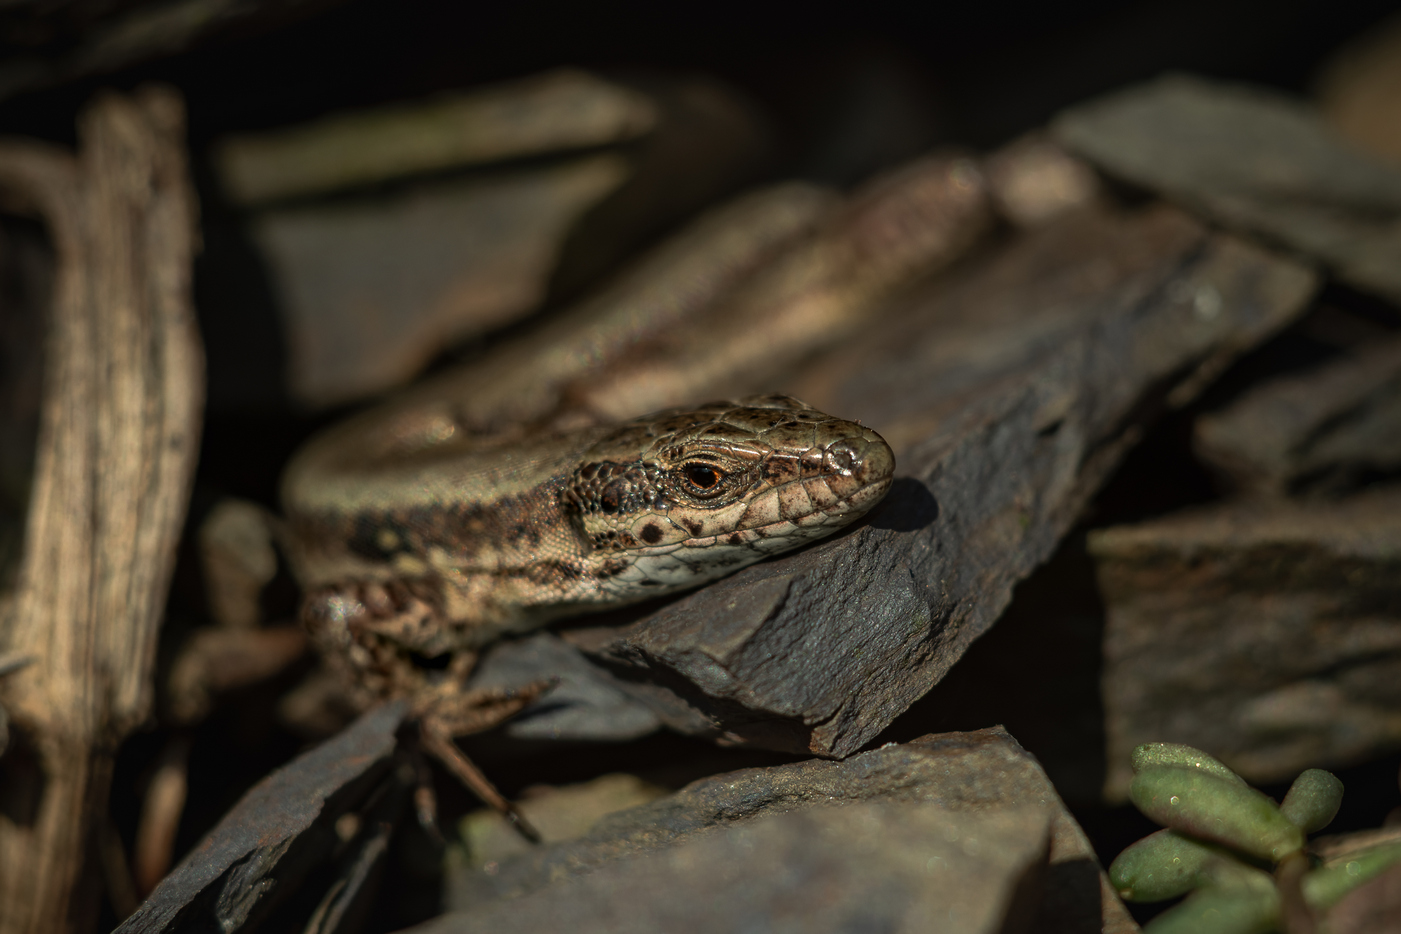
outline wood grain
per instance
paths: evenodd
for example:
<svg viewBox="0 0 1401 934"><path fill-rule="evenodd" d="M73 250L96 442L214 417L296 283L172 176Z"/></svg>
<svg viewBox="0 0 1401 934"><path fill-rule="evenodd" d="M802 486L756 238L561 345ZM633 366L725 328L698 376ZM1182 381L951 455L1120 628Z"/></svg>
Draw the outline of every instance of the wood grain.
<svg viewBox="0 0 1401 934"><path fill-rule="evenodd" d="M28 141L0 141L0 189L7 204L22 204L46 225L58 259L46 344L44 397L22 563L9 617L0 620L0 650L32 655L37 662L0 682L0 700L11 714L12 743L22 736L30 766L29 783L6 781L0 812L0 934L90 930L99 905L95 839L105 811L113 755L120 740L150 714L157 636L196 459L203 400L203 357L190 296L192 257L197 246L196 207L186 167L183 105L174 91L151 88L129 97L106 93L80 116L78 154ZM23 771L23 762L6 764L6 771Z"/></svg>

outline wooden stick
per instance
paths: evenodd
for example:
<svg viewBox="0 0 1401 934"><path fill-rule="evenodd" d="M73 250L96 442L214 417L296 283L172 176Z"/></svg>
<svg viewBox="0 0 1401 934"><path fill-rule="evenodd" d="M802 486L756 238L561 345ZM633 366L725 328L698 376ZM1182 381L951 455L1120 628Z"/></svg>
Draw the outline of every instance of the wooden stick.
<svg viewBox="0 0 1401 934"><path fill-rule="evenodd" d="M36 791L26 802L6 801L0 826L0 934L76 934L93 928L99 904L98 840L105 816L113 756L121 739L150 716L157 637L196 461L203 401L203 359L191 302L192 260L198 237L183 142L183 104L171 89L144 89L131 97L104 93L79 118L80 153L28 141L0 141L0 200L39 216L52 240L57 262L44 351L43 396L23 555L16 589L0 621L0 652L31 656L34 663L0 680L0 701L9 713L12 731L37 753Z"/></svg>

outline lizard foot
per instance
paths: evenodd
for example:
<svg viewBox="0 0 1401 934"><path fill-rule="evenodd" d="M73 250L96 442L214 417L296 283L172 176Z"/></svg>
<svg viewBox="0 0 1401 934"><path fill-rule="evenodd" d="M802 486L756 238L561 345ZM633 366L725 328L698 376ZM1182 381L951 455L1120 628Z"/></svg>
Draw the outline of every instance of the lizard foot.
<svg viewBox="0 0 1401 934"><path fill-rule="evenodd" d="M541 843L540 834L497 789L453 741L454 737L486 730L506 720L556 685L556 679L538 681L517 689L487 688L468 691L446 689L434 692L420 707L419 716L420 739L423 749L437 759L484 802L498 811L531 843Z"/></svg>

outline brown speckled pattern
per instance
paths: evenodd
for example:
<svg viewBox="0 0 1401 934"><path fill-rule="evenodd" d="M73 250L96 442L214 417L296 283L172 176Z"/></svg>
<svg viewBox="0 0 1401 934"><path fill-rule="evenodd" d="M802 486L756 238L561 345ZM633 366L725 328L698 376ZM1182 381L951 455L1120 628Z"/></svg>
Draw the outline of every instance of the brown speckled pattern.
<svg viewBox="0 0 1401 934"><path fill-rule="evenodd" d="M387 477L383 496L363 494L370 468L323 445L289 467L286 501L294 566L308 594L303 617L323 651L359 674L363 686L378 695L407 691L418 677L462 666L444 660L471 653L503 632L528 629L563 615L612 607L688 588L826 535L850 523L879 501L891 483L895 461L888 445L872 430L825 415L789 397L769 396L654 414L629 423L543 438L509 468L495 489L483 479L482 455L454 438L439 451L416 451L407 464L375 464ZM358 492L360 505L339 512L324 505L337 481Z"/></svg>

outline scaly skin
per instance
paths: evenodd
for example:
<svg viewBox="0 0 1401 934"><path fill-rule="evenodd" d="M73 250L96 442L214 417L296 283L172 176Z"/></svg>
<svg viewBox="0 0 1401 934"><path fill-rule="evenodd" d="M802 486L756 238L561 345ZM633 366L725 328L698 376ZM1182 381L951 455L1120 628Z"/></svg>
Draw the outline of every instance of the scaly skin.
<svg viewBox="0 0 1401 934"><path fill-rule="evenodd" d="M832 533L855 520L880 500L891 484L895 458L883 440L872 430L828 416L788 397L768 396L658 413L622 424L510 439L464 438L445 416L377 444L371 422L354 422L312 441L288 467L283 487L293 565L308 595L303 618L332 664L345 665L368 701L376 697L436 695L470 669L478 649L504 633L528 630L565 615L614 607L685 589ZM418 664L447 656L449 664Z"/></svg>

